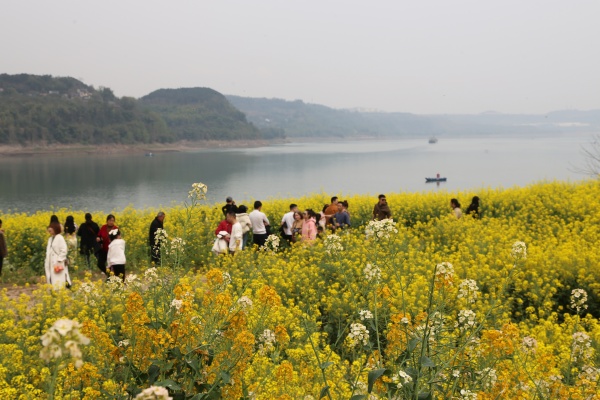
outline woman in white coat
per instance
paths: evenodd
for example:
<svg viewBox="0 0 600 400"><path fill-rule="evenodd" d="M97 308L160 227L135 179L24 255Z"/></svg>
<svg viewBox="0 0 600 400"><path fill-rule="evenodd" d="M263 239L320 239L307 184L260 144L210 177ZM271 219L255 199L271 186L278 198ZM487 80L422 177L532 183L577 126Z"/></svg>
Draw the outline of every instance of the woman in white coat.
<svg viewBox="0 0 600 400"><path fill-rule="evenodd" d="M46 252L45 265L46 281L53 285L53 289L56 290L62 289L68 287L72 284L65 261L67 258L67 245L65 240L61 234L62 229L60 224L53 222L48 228L49 237Z"/></svg>

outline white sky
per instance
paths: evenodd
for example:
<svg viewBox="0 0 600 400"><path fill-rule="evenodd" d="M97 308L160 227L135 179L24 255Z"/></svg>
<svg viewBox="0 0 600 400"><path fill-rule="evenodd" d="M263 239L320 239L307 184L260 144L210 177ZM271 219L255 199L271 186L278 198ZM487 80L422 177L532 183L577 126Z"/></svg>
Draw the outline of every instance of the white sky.
<svg viewBox="0 0 600 400"><path fill-rule="evenodd" d="M296 99L337 108L361 108L418 113L477 113L491 110L508 113L541 113L561 109L600 109L600 0L389 0L353 1L229 0L207 1L105 0L101 1L63 0L0 0L0 73L28 73L75 77L90 85L111 87L118 96L139 97L159 88L210 87L222 93L253 97Z"/></svg>

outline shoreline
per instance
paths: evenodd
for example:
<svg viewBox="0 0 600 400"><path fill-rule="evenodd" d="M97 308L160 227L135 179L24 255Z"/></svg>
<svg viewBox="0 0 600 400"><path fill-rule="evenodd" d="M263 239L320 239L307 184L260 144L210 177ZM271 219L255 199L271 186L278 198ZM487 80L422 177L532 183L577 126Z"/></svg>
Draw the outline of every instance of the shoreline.
<svg viewBox="0 0 600 400"><path fill-rule="evenodd" d="M61 144L26 146L20 146L0 145L0 156L29 157L39 155L63 155L68 154L91 155L100 154L121 155L160 153L186 152L204 149L235 148L250 148L268 146L274 144L288 143L288 140L238 140L226 141L209 140L205 141L182 141L170 143L134 144L130 145L116 144L90 145L75 144L69 145Z"/></svg>

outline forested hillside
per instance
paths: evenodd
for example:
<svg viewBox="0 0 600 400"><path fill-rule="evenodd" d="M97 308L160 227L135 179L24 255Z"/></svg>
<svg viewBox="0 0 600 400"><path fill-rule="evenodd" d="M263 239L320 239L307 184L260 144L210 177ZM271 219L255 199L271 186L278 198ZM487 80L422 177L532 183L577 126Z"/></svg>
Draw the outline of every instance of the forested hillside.
<svg viewBox="0 0 600 400"><path fill-rule="evenodd" d="M131 97L117 98L109 88L96 89L70 77L39 76L26 74L12 75L0 74L0 144L25 146L55 144L113 144L164 143L185 140L249 140L278 136L267 129L264 134L253 125L247 122L244 114L232 106L223 95L213 90L204 88L178 89L160 89L138 100Z"/></svg>
<svg viewBox="0 0 600 400"><path fill-rule="evenodd" d="M320 105L304 103L302 100L290 101L278 99L250 98L228 95L229 101L247 115L248 119L260 129L282 130L286 137L356 137L363 136L376 137L439 136L450 135L454 136L467 135L521 135L563 133L580 131L591 132L600 131L600 110L578 111L559 111L536 115L503 114L490 112L474 115L418 115L407 113L394 113L335 109Z"/></svg>
<svg viewBox="0 0 600 400"><path fill-rule="evenodd" d="M364 137L410 135L419 134L428 135L433 132L431 121L427 118L405 113L365 113L347 110L339 110L320 105L305 103L301 100L289 101L278 99L250 98L235 96L227 96L230 102L247 115L248 119L260 129L282 130L286 137Z"/></svg>
<svg viewBox="0 0 600 400"><path fill-rule="evenodd" d="M105 144L110 143L127 144L136 143L167 142L175 139L168 131L164 122L158 115L140 107L136 99L129 97L117 98L109 88L95 89L73 78L59 78L24 74L14 75L0 74L0 144L38 145L43 144Z"/></svg>
<svg viewBox="0 0 600 400"><path fill-rule="evenodd" d="M179 89L159 89L141 98L140 101L143 106L161 116L165 122L170 132L179 139L190 140L223 140L246 139L258 139L263 137L261 132L253 125L246 120L246 116L232 105L223 95L209 88L181 88Z"/></svg>

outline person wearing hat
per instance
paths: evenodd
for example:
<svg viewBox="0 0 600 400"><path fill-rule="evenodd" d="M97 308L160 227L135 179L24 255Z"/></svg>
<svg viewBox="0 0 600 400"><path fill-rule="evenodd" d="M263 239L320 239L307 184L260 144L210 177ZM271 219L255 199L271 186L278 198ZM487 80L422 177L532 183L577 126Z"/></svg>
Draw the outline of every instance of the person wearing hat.
<svg viewBox="0 0 600 400"><path fill-rule="evenodd" d="M227 216L228 211L233 210L231 211L235 211L236 209L235 201L233 200L231 196L228 196L226 199L226 204L222 207L222 211L225 217Z"/></svg>

